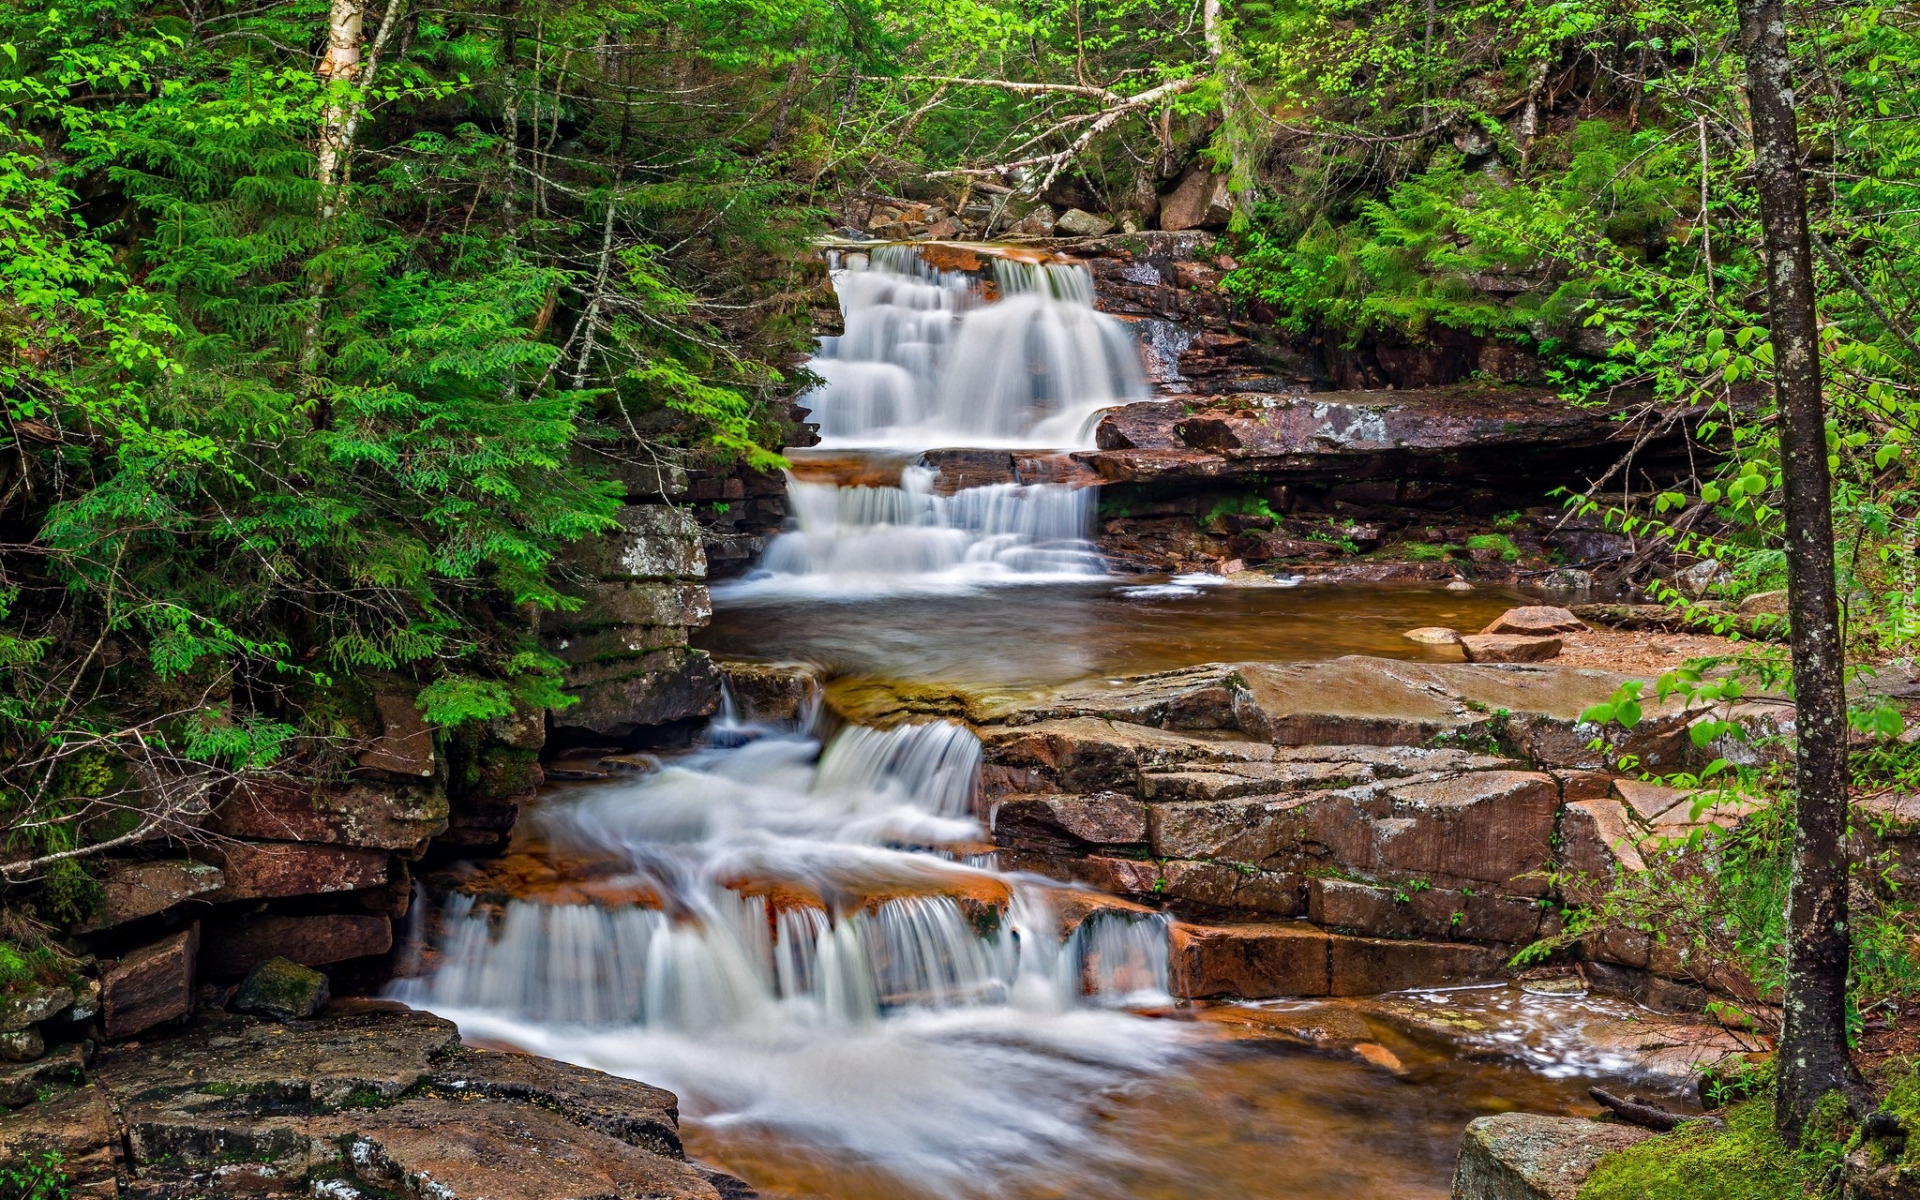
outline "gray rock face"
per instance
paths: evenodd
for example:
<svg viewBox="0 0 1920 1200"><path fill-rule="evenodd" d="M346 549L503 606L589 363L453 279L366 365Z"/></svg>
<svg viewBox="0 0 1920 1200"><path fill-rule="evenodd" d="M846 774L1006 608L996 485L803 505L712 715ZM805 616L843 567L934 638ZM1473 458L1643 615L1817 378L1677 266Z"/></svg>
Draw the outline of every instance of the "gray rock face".
<svg viewBox="0 0 1920 1200"><path fill-rule="evenodd" d="M1602 1123L1581 1118L1558 1118L1516 1112L1475 1119L1465 1131L1453 1183L1452 1200L1574 1200L1589 1174L1603 1155L1632 1146L1654 1135L1650 1131L1632 1126Z"/></svg>
<svg viewBox="0 0 1920 1200"><path fill-rule="evenodd" d="M1112 231L1114 224L1111 220L1076 208L1070 208L1057 219L1055 231L1059 235L1077 237L1095 237L1104 235Z"/></svg>

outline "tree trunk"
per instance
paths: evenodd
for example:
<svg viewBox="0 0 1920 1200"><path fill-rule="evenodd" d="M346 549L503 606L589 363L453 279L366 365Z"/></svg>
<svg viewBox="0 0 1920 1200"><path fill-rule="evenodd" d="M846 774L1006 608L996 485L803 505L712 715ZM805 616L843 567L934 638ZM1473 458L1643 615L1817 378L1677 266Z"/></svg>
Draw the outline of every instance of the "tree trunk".
<svg viewBox="0 0 1920 1200"><path fill-rule="evenodd" d="M1820 1099L1836 1089L1854 1104L1864 1087L1847 1053L1846 1004L1850 943L1845 846L1848 799L1846 699L1836 591L1831 496L1806 195L1800 164L1783 0L1738 0L1741 37L1746 63L1754 156L1753 178L1760 202L1768 281L1769 317L1781 442L1797 735L1796 822L1788 913L1788 952L1775 1110L1776 1126L1789 1144L1797 1144L1801 1130Z"/></svg>
<svg viewBox="0 0 1920 1200"><path fill-rule="evenodd" d="M1257 139L1252 128L1240 70L1241 59L1237 48L1229 43L1223 10L1224 0L1203 0L1203 26L1213 70L1221 86L1221 130L1230 158L1228 189L1234 205L1236 226L1250 215L1258 199L1258 163Z"/></svg>

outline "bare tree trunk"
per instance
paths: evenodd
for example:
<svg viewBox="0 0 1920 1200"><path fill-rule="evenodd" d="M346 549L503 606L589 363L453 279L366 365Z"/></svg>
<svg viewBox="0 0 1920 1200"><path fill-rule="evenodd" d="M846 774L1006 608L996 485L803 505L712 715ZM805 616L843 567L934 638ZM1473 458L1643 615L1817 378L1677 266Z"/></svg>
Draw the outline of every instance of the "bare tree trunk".
<svg viewBox="0 0 1920 1200"><path fill-rule="evenodd" d="M1800 163L1783 0L1739 0L1739 16L1747 73L1754 153L1753 176L1761 207L1782 457L1797 737L1796 822L1788 913L1788 956L1775 1104L1775 1125L1792 1145L1821 1097L1837 1090L1853 1105L1865 1088L1848 1054L1846 1004L1850 946L1845 840L1848 802L1846 702L1836 588L1831 496L1806 195Z"/></svg>
<svg viewBox="0 0 1920 1200"><path fill-rule="evenodd" d="M316 72L329 83L354 81L361 64L364 7L360 0L332 0L329 13L327 46ZM331 219L341 164L347 153L348 124L351 101L344 92L334 91L323 113L318 150L318 177L322 221Z"/></svg>

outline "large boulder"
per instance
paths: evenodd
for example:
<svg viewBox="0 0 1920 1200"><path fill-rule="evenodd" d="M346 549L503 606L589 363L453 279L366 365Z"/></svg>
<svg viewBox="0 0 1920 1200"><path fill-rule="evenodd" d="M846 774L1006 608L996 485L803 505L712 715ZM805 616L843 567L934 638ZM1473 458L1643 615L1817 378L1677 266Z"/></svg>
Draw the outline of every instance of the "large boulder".
<svg viewBox="0 0 1920 1200"><path fill-rule="evenodd" d="M1159 221L1161 230L1172 232L1194 229L1224 227L1232 216L1232 204L1226 176L1216 174L1203 163L1188 169L1172 191L1160 201Z"/></svg>
<svg viewBox="0 0 1920 1200"><path fill-rule="evenodd" d="M229 1006L237 1011L248 1012L278 1020L310 1018L324 1008L330 998L330 984L325 974L277 956L253 968L237 990Z"/></svg>
<svg viewBox="0 0 1920 1200"><path fill-rule="evenodd" d="M128 953L102 970L102 1029L108 1039L122 1039L187 1015L193 1010L196 961L199 945L199 926L197 922L188 929Z"/></svg>
<svg viewBox="0 0 1920 1200"><path fill-rule="evenodd" d="M216 862L225 881L221 889L205 896L212 901L254 900L351 891L383 885L388 881L389 854L383 850L308 843L257 843L236 841L212 844L201 852Z"/></svg>
<svg viewBox="0 0 1920 1200"><path fill-rule="evenodd" d="M1633 1126L1603 1123L1586 1119L1508 1113L1475 1119L1465 1130L1453 1181L1452 1200L1575 1200L1583 1184L1603 1155L1630 1147L1654 1135L1651 1131Z"/></svg>

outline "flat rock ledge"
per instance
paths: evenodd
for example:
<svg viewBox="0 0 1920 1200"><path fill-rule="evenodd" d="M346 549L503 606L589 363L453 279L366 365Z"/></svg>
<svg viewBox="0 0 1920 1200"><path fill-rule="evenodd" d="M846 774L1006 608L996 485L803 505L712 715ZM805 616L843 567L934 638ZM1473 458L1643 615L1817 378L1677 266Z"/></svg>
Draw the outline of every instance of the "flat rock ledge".
<svg viewBox="0 0 1920 1200"><path fill-rule="evenodd" d="M1643 1128L1579 1118L1554 1117L1521 1113L1510 1113L1473 1120L1464 1134L1452 1188L1452 1200L1573 1200L1601 1158L1656 1135Z"/></svg>
<svg viewBox="0 0 1920 1200"><path fill-rule="evenodd" d="M75 1197L319 1197L323 1200L639 1200L733 1200L754 1195L740 1180L686 1161L679 1141L677 1099L661 1088L537 1057L463 1046L451 1022L384 1002L341 1001L316 1020L279 1023L225 1016L206 1019L182 1034L103 1050L85 1078L46 1088L38 1102L0 1119L0 1166L51 1151L59 1153Z"/></svg>

